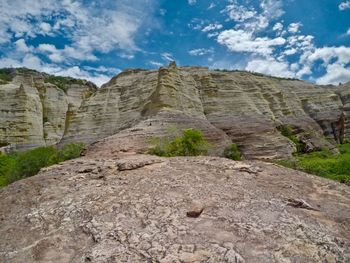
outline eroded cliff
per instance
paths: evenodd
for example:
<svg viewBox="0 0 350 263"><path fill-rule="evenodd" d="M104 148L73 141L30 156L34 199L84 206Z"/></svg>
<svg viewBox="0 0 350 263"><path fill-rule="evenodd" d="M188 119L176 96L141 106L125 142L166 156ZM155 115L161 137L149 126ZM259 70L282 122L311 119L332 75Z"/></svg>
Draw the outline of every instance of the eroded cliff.
<svg viewBox="0 0 350 263"><path fill-rule="evenodd" d="M12 144L24 145L28 147L46 144L63 143L74 141L81 141L89 144L112 135L118 143L109 142L116 146L126 136L136 136L139 141L139 151L145 150L150 137L165 135L169 126L200 128L213 146L212 154L221 154L223 148L232 142L237 144L246 158L276 159L289 157L296 149L295 145L278 130L288 124L307 151L328 147L332 149L335 144L350 137L350 84L338 86L319 86L297 80L282 79L244 72L213 71L200 67L177 67L175 63L156 70L147 70L133 69L122 72L96 91L91 85L73 85L65 92L51 84L45 83L40 75L17 75L10 83L0 86L1 97L6 98L1 106L0 121L1 128L0 141Z"/></svg>
<svg viewBox="0 0 350 263"><path fill-rule="evenodd" d="M92 93L96 91L96 86L90 82L73 80L63 86L58 86L49 82L54 77L46 74L26 69L18 69L16 70L10 70L8 73L12 80L0 83L0 96L1 100L0 107L0 147L8 146L12 148L20 149L24 149L47 145L52 145L57 143L62 139L69 117L73 115L80 106L82 101L88 98Z"/></svg>

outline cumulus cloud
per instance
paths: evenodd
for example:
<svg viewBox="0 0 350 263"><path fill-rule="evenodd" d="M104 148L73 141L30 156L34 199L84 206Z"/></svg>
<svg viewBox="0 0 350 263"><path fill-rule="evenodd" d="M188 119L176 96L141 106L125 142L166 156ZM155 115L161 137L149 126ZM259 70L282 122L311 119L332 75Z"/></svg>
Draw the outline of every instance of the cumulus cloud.
<svg viewBox="0 0 350 263"><path fill-rule="evenodd" d="M291 23L288 27L288 32L293 33L293 34L299 32L299 30L302 25L301 23Z"/></svg>
<svg viewBox="0 0 350 263"><path fill-rule="evenodd" d="M281 37L273 38L273 39L266 37L255 37L251 32L247 32L242 30L225 30L219 34L217 41L221 44L227 46L229 50L236 52L247 52L257 54L263 56L269 56L273 53L274 47L284 45L287 41Z"/></svg>
<svg viewBox="0 0 350 263"><path fill-rule="evenodd" d="M273 26L273 30L275 31L279 31L283 30L283 24L279 22L277 23Z"/></svg>
<svg viewBox="0 0 350 263"><path fill-rule="evenodd" d="M350 48L344 46L336 47L316 47L314 43L314 36L310 35L305 35L301 33L302 22L295 22L285 25L281 18L284 13L282 1L276 0L261 0L259 6L250 5L248 1L233 0L229 0L229 5L221 12L228 15L229 19L235 22L234 29L220 31L216 30L213 35L207 37L212 37L217 35L217 42L225 46L231 51L239 54L246 53L241 59L245 61L244 69L270 75L286 77L307 78L312 79L312 75L317 71L322 76L315 80L320 84L336 84L350 80L349 69L350 71ZM350 1L343 1L339 6L340 11L350 8ZM275 31L276 37L271 37L271 31ZM350 35L350 28L347 34Z"/></svg>
<svg viewBox="0 0 350 263"><path fill-rule="evenodd" d="M249 71L257 72L265 74L270 75L281 77L295 78L295 73L291 71L288 62L280 62L270 57L271 58L261 59L256 59L249 61L245 69Z"/></svg>
<svg viewBox="0 0 350 263"><path fill-rule="evenodd" d="M20 52L26 53L31 51L33 49L30 47L28 47L24 39L20 39L15 42L16 49L19 53Z"/></svg>
<svg viewBox="0 0 350 263"><path fill-rule="evenodd" d="M135 52L139 50L135 41L135 37L139 31L144 26L151 27L153 23L149 23L151 15L154 10L155 1L143 0L134 0L134 8L129 8L127 0L116 0L113 4L107 1L93 2L84 5L82 0L75 1L71 0L58 1L50 0L13 0L11 1L2 1L0 5L0 44L11 42L14 37L24 39L37 37L39 35L64 36L66 42L71 44L65 48L64 54L68 59L70 54L72 59L85 59L86 55L89 59L93 58L95 52L107 53L113 50L126 50ZM77 56L73 56L78 50L80 54ZM50 57L58 58L57 54ZM50 22L46 21L50 17Z"/></svg>
<svg viewBox="0 0 350 263"><path fill-rule="evenodd" d="M230 19L237 22L236 28L241 29L252 31L260 31L267 28L271 22L279 18L284 14L282 1L278 0L260 0L259 10L252 6L240 5L237 0L230 0L231 3L221 12L227 13Z"/></svg>
<svg viewBox="0 0 350 263"><path fill-rule="evenodd" d="M98 60L98 54L116 51L120 54L133 58L135 53L141 51L134 39L154 28L153 14L159 10L157 0L133 0L133 8L130 8L130 3L126 0L104 1L64 0L60 1L50 0L5 0L0 2L0 47L3 55L0 59L0 67L27 67L53 74L58 74L80 78L84 78L99 84L106 81L116 73L100 66L96 68L90 67L81 68L75 65L85 62L92 62ZM46 43L41 39L51 39L50 43ZM40 44L31 46L27 43L38 43L38 39Z"/></svg>
<svg viewBox="0 0 350 263"><path fill-rule="evenodd" d="M341 2L338 7L339 9L339 10L343 11L347 9L350 9L350 1L344 1L346 2Z"/></svg>
<svg viewBox="0 0 350 263"><path fill-rule="evenodd" d="M321 85L330 84L334 84L345 83L349 81L350 79L350 68L346 68L343 66L339 64L335 63L336 64L331 64L326 67L326 74L316 80L317 84L323 84Z"/></svg>
<svg viewBox="0 0 350 263"><path fill-rule="evenodd" d="M302 55L300 59L300 63L305 65L310 68L317 62L321 62L324 69L325 69L326 73L315 81L319 84L337 84L340 82L346 82L350 80L350 67L348 66L350 62L350 47L341 46L339 47L329 47L315 48L306 52Z"/></svg>

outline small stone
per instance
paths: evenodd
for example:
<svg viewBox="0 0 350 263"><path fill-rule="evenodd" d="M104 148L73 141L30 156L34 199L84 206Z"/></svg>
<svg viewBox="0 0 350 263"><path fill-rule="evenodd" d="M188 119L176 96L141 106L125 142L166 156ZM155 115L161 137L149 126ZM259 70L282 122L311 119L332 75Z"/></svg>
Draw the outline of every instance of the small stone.
<svg viewBox="0 0 350 263"><path fill-rule="evenodd" d="M189 210L186 214L188 218L189 217L194 218L198 218L202 213L204 209L204 206L201 204L197 202L193 202Z"/></svg>
<svg viewBox="0 0 350 263"><path fill-rule="evenodd" d="M89 173L93 171L93 168L83 168L79 170L78 173Z"/></svg>

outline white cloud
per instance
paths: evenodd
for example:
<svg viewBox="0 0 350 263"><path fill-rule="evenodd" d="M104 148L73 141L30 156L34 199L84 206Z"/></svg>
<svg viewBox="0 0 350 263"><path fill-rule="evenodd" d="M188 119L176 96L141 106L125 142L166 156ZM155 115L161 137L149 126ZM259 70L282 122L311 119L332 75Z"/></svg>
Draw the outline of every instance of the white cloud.
<svg viewBox="0 0 350 263"><path fill-rule="evenodd" d="M215 30L219 30L223 28L223 25L216 23L212 24L210 24L202 29L202 32L207 32Z"/></svg>
<svg viewBox="0 0 350 263"><path fill-rule="evenodd" d="M211 54L215 51L214 50L213 48L206 49L204 48L200 48L198 49L194 49L189 51L188 53L192 56L201 56Z"/></svg>
<svg viewBox="0 0 350 263"><path fill-rule="evenodd" d="M284 14L282 7L283 5L281 0L261 0L258 9L252 6L246 5L239 5L237 0L230 0L230 4L226 6L226 7L222 12L228 14L229 18L237 23L235 29L243 29L247 31L256 32L266 29L272 21L276 20Z"/></svg>
<svg viewBox="0 0 350 263"><path fill-rule="evenodd" d="M283 24L279 22L277 23L273 26L273 30L276 31L281 31L283 28Z"/></svg>
<svg viewBox="0 0 350 263"><path fill-rule="evenodd" d="M24 39L37 37L39 35L45 35L54 36L61 35L65 37L65 41L71 44L65 48L64 52L67 59L85 60L86 57L91 60L94 56L94 52L98 52L107 53L113 50L127 50L131 53L139 50L135 41L135 37L142 27L149 29L155 24L152 20L152 14L156 12L155 7L157 5L155 0L133 0L134 7L130 9L128 1L124 0L117 0L112 3L107 1L91 2L86 2L82 0L65 0L61 1L49 0L12 0L10 1L1 1L0 16L0 44L8 43L12 41L14 37ZM47 21L48 17L52 21L54 21L52 25ZM57 61L58 55L54 55L53 58Z"/></svg>
<svg viewBox="0 0 350 263"><path fill-rule="evenodd" d="M310 69L308 74L311 74L311 69L318 61L322 62L322 67L326 70L325 74L317 79L315 80L319 84L337 84L340 82L346 82L350 80L350 70L349 66L347 66L350 62L350 47L341 46L339 47L330 47L314 48L313 50L309 50L302 55L300 59L300 64L304 65Z"/></svg>
<svg viewBox="0 0 350 263"><path fill-rule="evenodd" d="M291 33L295 34L295 33L299 32L299 30L302 25L301 23L291 23L288 27L288 32Z"/></svg>
<svg viewBox="0 0 350 263"><path fill-rule="evenodd" d="M28 47L24 39L20 39L15 42L16 48L17 51L20 52L26 53L31 51L33 49L29 47Z"/></svg>
<svg viewBox="0 0 350 263"><path fill-rule="evenodd" d="M343 11L347 9L350 9L350 1L346 1L341 3L340 3L338 7L339 7L339 10Z"/></svg>
<svg viewBox="0 0 350 263"><path fill-rule="evenodd" d="M350 35L350 28L349 28L346 34L346 35Z"/></svg>
<svg viewBox="0 0 350 263"><path fill-rule="evenodd" d="M165 52L161 54L162 59L166 61L175 61L175 60L172 54L170 53Z"/></svg>
<svg viewBox="0 0 350 263"><path fill-rule="evenodd" d="M49 23L43 22L38 26L41 28L43 34L47 34L50 33L51 29L51 25Z"/></svg>
<svg viewBox="0 0 350 263"><path fill-rule="evenodd" d="M339 47L328 47L318 48L314 50L311 54L307 54L307 55L303 57L303 60L309 62L309 63L313 63L319 60L323 61L326 66L330 63L335 63L344 65L348 63L350 63L350 47L341 46Z"/></svg>
<svg viewBox="0 0 350 263"><path fill-rule="evenodd" d="M50 44L41 44L37 47L37 51L41 52L47 55L48 55L49 59L54 62L62 62L63 60L67 60L67 58L72 58L77 60L96 61L97 57L83 49L76 48L74 47L66 46L62 49L57 49L54 45Z"/></svg>
<svg viewBox="0 0 350 263"><path fill-rule="evenodd" d="M188 0L188 4L191 5L195 5L197 1L198 0Z"/></svg>
<svg viewBox="0 0 350 263"><path fill-rule="evenodd" d="M350 79L350 68L346 68L343 66L339 64L335 63L336 64L331 64L326 67L326 74L318 79L316 80L317 84L323 84L321 85L328 84L334 84L336 85L340 83L345 83L349 81Z"/></svg>
<svg viewBox="0 0 350 263"><path fill-rule="evenodd" d="M212 2L209 6L208 9L209 10L214 8L215 6L216 8L216 4Z"/></svg>
<svg viewBox="0 0 350 263"><path fill-rule="evenodd" d="M154 61L150 61L149 64L158 68L163 66L165 64L163 63Z"/></svg>
<svg viewBox="0 0 350 263"><path fill-rule="evenodd" d="M257 72L269 75L281 77L293 78L295 77L295 73L290 70L288 62L281 62L277 61L272 58L269 58L265 59L256 59L249 61L245 69L249 71Z"/></svg>
<svg viewBox="0 0 350 263"><path fill-rule="evenodd" d="M253 8L254 7L248 8L242 5L238 5L237 2L234 2L234 3L227 6L224 11L227 12L230 18L231 19L237 22L243 22L257 15L257 11Z"/></svg>
<svg viewBox="0 0 350 263"><path fill-rule="evenodd" d="M110 80L112 76L120 72L117 68L113 73L110 68L105 68L101 67L95 68L90 67L85 70L83 70L77 66L73 66L63 67L57 65L44 63L40 58L31 54L26 54L22 59L18 59L0 58L0 68L6 67L10 67L14 68L17 67L25 67L48 73L49 74L63 76L67 76L75 78L84 79L91 81L97 85L100 86Z"/></svg>
<svg viewBox="0 0 350 263"><path fill-rule="evenodd" d="M285 38L279 37L272 39L265 37L254 37L252 33L241 30L225 30L219 34L217 41L221 44L227 46L231 51L238 52L247 52L256 54L264 56L269 56L273 53L274 47L284 45L286 42Z"/></svg>

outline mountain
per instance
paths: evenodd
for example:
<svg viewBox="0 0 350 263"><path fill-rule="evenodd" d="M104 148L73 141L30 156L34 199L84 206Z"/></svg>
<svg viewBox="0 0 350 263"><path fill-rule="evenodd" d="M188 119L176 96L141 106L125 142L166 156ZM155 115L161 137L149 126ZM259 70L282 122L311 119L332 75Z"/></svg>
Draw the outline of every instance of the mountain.
<svg viewBox="0 0 350 263"><path fill-rule="evenodd" d="M174 125L187 128L197 128L203 131L206 137L214 146L212 150L213 155L220 155L224 147L233 142L237 144L245 157L249 159L277 159L289 157L297 149L293 142L281 134L282 127L289 126L303 147L303 152L324 148L334 149L334 144L350 138L350 84L337 86L319 86L293 79L285 79L238 71L228 72L199 67L178 67L174 62L167 67L163 67L158 70L129 69L123 72L98 89L91 83L74 79L64 80L64 86L55 77L33 71L24 71L16 70L11 81L0 85L0 95L4 102L0 106L0 144L20 149L76 141L81 141L89 144L115 134L122 136L136 136L143 151L150 137L166 134L168 127Z"/></svg>
<svg viewBox="0 0 350 263"><path fill-rule="evenodd" d="M42 145L56 144L61 145L74 141L82 141L89 144L82 157L41 169L38 175L17 181L0 189L0 262L57 263L151 262L170 263L219 262L232 263L309 262L350 262L350 193L348 185L258 160L234 161L221 157L224 148L235 141L246 159L277 159L289 157L295 150L310 151L325 147L333 149L336 143L349 139L350 85L332 86L317 86L297 80L282 79L245 72L212 71L198 67L178 67L173 62L170 66L151 71L135 69L124 71L100 88L86 81L53 76L25 69L7 69L1 73L0 138L4 149L16 148L20 150ZM212 145L210 156L164 158L144 154L150 146L150 138L167 136L174 125L178 128L196 128L202 130L206 138Z"/></svg>

